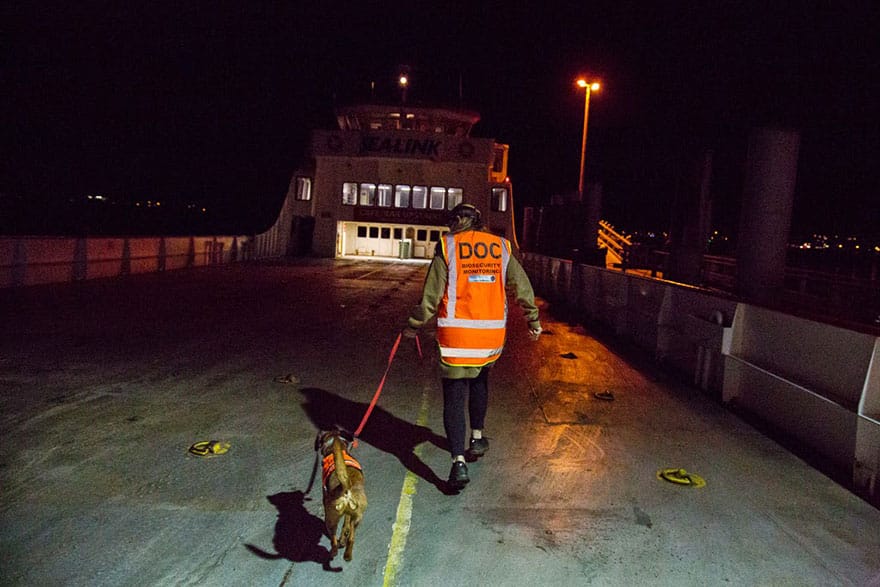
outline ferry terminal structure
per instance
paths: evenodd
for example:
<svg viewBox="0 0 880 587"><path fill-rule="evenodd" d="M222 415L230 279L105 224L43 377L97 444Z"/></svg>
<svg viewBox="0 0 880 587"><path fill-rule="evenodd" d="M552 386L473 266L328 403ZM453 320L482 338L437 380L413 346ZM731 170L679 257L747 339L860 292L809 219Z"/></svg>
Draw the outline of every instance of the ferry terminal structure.
<svg viewBox="0 0 880 587"><path fill-rule="evenodd" d="M481 210L484 223L489 230L516 243L513 214L512 185L508 175L508 146L491 138L478 138L470 134L480 118L477 112L437 107L377 104L362 104L337 107L338 130L313 130L309 143L307 163L293 174L288 195L292 223L287 254L311 254L322 257L362 256L430 259L434 253L434 246L446 231L447 212L461 202L471 203Z"/></svg>

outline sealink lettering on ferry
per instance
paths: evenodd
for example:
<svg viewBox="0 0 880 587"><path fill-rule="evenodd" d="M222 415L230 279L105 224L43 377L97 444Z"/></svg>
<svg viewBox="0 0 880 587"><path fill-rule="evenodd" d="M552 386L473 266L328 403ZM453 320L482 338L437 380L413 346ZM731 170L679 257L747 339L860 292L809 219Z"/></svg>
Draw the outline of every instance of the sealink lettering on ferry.
<svg viewBox="0 0 880 587"><path fill-rule="evenodd" d="M419 140L415 139L389 138L383 138L372 136L363 136L361 144L361 152L377 152L412 155L439 156L439 148L443 142L432 139Z"/></svg>

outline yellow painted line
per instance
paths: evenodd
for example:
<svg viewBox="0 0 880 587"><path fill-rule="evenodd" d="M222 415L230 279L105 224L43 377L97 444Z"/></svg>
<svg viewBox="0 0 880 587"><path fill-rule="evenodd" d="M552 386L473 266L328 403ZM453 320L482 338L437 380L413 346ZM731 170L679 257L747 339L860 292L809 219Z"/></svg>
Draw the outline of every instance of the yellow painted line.
<svg viewBox="0 0 880 587"><path fill-rule="evenodd" d="M403 484L389 548L388 556L384 573L383 586L388 587L397 585L397 574L401 566L412 514L412 500L417 491L418 477L411 471L407 471ZM427 388L423 393L422 402L416 424L420 426L425 426L427 421L428 403L428 393ZM420 458L422 445L420 444L414 448L415 457Z"/></svg>

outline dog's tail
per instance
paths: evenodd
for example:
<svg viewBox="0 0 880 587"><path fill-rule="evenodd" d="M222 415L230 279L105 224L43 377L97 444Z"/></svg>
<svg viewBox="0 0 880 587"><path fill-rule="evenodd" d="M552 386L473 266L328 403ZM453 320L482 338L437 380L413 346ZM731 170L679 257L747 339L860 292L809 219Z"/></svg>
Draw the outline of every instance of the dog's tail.
<svg viewBox="0 0 880 587"><path fill-rule="evenodd" d="M333 443L333 449L335 472L342 486L347 493L350 490L351 486L345 461L345 456L343 450L343 445L341 440L337 438Z"/></svg>

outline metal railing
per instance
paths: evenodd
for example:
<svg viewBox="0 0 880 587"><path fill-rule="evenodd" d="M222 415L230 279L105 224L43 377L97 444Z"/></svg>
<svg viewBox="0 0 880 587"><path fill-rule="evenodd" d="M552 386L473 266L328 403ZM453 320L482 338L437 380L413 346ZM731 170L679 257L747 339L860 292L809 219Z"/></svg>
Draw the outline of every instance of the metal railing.
<svg viewBox="0 0 880 587"><path fill-rule="evenodd" d="M632 246L632 244L629 238L619 233L606 221L600 219L598 234L598 243L600 247L605 247L608 251L608 255L606 259L609 265L622 264L626 256L626 250Z"/></svg>
<svg viewBox="0 0 880 587"><path fill-rule="evenodd" d="M880 280L860 278L855 276L796 267L786 267L779 304L802 314L880 329ZM598 245L607 249L607 268L627 272L632 271L662 279L667 271L670 252L635 242L617 231L606 221L599 221ZM737 261L735 257L715 255L703 255L700 270L700 282L692 285L722 292L735 296L737 292Z"/></svg>

